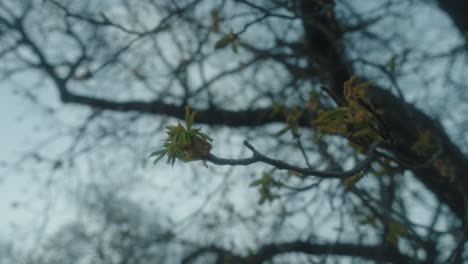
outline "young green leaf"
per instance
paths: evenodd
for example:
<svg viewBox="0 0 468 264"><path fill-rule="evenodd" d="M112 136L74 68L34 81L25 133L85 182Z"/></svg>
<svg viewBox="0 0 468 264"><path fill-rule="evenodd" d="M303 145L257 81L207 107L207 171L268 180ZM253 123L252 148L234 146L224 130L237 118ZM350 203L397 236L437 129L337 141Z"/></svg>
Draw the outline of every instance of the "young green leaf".
<svg viewBox="0 0 468 264"><path fill-rule="evenodd" d="M397 247L400 236L405 233L405 229L402 225L397 222L393 220L389 220L388 225L388 231L386 235L385 240L390 243L394 246Z"/></svg>
<svg viewBox="0 0 468 264"><path fill-rule="evenodd" d="M233 33L228 33L230 34L225 34L222 38L215 43L215 49L220 49L225 47L229 44L237 39L237 35Z"/></svg>
<svg viewBox="0 0 468 264"><path fill-rule="evenodd" d="M358 173L353 175L354 176L349 177L346 179L345 179L343 183L345 191L349 190L352 187L365 175L365 171L362 171Z"/></svg>
<svg viewBox="0 0 468 264"><path fill-rule="evenodd" d="M162 150L151 153L149 157L151 157L158 156L153 163L153 165L155 165L167 154L167 150L164 149Z"/></svg>
<svg viewBox="0 0 468 264"><path fill-rule="evenodd" d="M165 140L164 147L165 149L154 152L150 154L150 157L157 157L154 162L154 165L165 156L168 156L167 163L174 165L176 160L186 162L203 159L208 155L211 149L211 145L209 142L213 142L213 139L204 133L200 132L201 128L193 129L192 126L196 113L190 110L190 106L186 106L186 111L185 115L186 125L185 127L180 124L180 122L175 126L166 126L166 132L168 136Z"/></svg>
<svg viewBox="0 0 468 264"><path fill-rule="evenodd" d="M215 9L214 8L211 12L212 22L211 31L217 33L219 32L219 23L220 19L219 16L219 12Z"/></svg>

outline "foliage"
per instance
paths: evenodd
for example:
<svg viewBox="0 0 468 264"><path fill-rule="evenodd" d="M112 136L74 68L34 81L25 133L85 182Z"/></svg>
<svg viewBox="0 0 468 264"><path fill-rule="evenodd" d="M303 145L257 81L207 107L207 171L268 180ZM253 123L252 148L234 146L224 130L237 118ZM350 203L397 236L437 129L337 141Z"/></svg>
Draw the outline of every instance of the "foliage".
<svg viewBox="0 0 468 264"><path fill-rule="evenodd" d="M283 115L287 124L286 126L279 131L275 133L275 136L279 136L282 135L288 131L291 131L292 135L296 137L298 136L298 131L299 125L298 123L300 119L303 115L304 114L304 110L296 106L294 107L287 107L281 104L277 103L273 108L271 115L272 116L273 116L281 112Z"/></svg>
<svg viewBox="0 0 468 264"><path fill-rule="evenodd" d="M211 31L215 33L218 33L219 31L219 25L220 21L219 12L217 10L213 9L211 12L212 22Z"/></svg>
<svg viewBox="0 0 468 264"><path fill-rule="evenodd" d="M358 181L364 177L365 173L365 171L362 171L344 180L343 185L345 190L348 190L354 186Z"/></svg>
<svg viewBox="0 0 468 264"><path fill-rule="evenodd" d="M231 44L231 47L234 53L237 53L238 51L238 36L232 32L227 34L226 34L220 39L215 43L215 49L221 49Z"/></svg>
<svg viewBox="0 0 468 264"><path fill-rule="evenodd" d="M207 135L201 132L201 128L196 129L192 128L196 112L191 112L189 106L185 106L186 114L185 113L186 127L182 126L179 121L177 126L166 126L168 137L165 141L164 145L164 149L151 153L149 157L157 157L154 161L155 166L164 156L168 155L167 163L174 165L175 161L177 160L185 162L200 160L206 157L209 153L211 149L211 143L213 139Z"/></svg>
<svg viewBox="0 0 468 264"><path fill-rule="evenodd" d="M430 131L429 130L419 131L419 137L411 147L412 151L419 156L424 156L428 154L432 149L433 151L434 146L432 142L432 136Z"/></svg>
<svg viewBox="0 0 468 264"><path fill-rule="evenodd" d="M376 111L366 94L366 89L373 84L370 82L362 83L357 85L353 85L356 77L354 76L344 83L344 95L347 105L332 109L319 111L317 119L314 122L318 132L324 133L337 134L341 135L347 138L352 142L361 145L367 146L374 142L383 142L383 137L380 129L381 125L376 117Z"/></svg>
<svg viewBox="0 0 468 264"><path fill-rule="evenodd" d="M273 193L272 194L271 188L274 187L279 187L278 182L274 179L273 174L275 170L275 168L274 168L269 171L263 173L261 178L254 180L250 185L250 187L258 187L259 195L260 193L260 198L258 202L261 206L265 201L271 202L275 199L279 197L279 196Z"/></svg>
<svg viewBox="0 0 468 264"><path fill-rule="evenodd" d="M385 237L385 240L390 243L394 246L397 246L400 238L404 233L405 235L405 229L402 225L397 222L393 220L389 220L388 223L388 231Z"/></svg>

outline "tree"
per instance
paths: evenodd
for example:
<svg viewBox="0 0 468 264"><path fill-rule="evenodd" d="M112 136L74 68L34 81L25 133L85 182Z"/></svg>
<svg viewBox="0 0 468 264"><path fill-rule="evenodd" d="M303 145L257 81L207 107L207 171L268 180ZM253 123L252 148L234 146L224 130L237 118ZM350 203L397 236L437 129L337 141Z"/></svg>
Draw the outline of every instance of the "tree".
<svg viewBox="0 0 468 264"><path fill-rule="evenodd" d="M462 0L430 1L397 0L361 1L334 0L254 1L249 0L105 1L97 3L90 1L0 1L1 67L2 80L31 101L60 133L61 144L31 149L28 158L19 162L22 167L48 163L53 173L71 175L83 171L86 176L79 180L106 189L107 195L134 184L133 193L143 193L148 184L135 184L143 179L155 184L163 182L178 208L195 211L183 221L170 221L158 231L162 239L150 240L151 232L141 231L139 239L125 240L125 252L144 252L130 257L117 257L123 250L97 260L63 256L77 263L145 263L153 257L165 262L200 263L313 263L343 262L362 263L463 263L468 257L463 251L468 199L466 118L465 68L468 2ZM71 243L57 243L73 249L82 241L100 248L81 226L75 223L57 232L57 237L69 234ZM159 163L153 168L147 164L148 154L161 149L153 158L168 156L178 176L145 178L144 174L170 169ZM163 248L177 248L179 253L172 256L150 254L152 243L164 244ZM111 226L117 216L111 214L99 227ZM93 233L98 237L115 236L121 229L111 229L109 236L104 232ZM17 80L24 77L38 80L19 87ZM124 208L140 208L133 202L121 202ZM241 199L252 195L258 190L256 201ZM167 144L161 145L165 132L169 133ZM181 218L183 211L167 217ZM202 204L196 211L190 202ZM101 210L117 210L108 204ZM39 253L48 256L47 246ZM151 216L132 211L131 215ZM116 250L112 242L106 250ZM180 163L176 160L205 162ZM143 226L153 223L142 221Z"/></svg>

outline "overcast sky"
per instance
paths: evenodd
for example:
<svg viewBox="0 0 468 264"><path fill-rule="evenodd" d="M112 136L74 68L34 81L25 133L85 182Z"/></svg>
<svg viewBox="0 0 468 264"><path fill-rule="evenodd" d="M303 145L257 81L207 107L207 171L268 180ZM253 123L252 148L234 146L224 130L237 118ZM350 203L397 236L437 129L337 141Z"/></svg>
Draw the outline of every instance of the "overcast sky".
<svg viewBox="0 0 468 264"><path fill-rule="evenodd" d="M28 181L25 176L19 173L12 174L11 170L6 172L5 163L15 162L19 157L26 144L31 142L30 134L34 125L34 120L28 118L25 112L29 107L24 99L18 96L13 95L11 87L5 87L5 83L0 82L0 120L2 121L1 130L0 143L1 147L0 152L0 191L1 195L0 204L0 209L2 213L2 217L0 217L0 233L10 232L14 223L25 222L21 219L25 220L31 215L20 208L18 203L27 195Z"/></svg>
<svg viewBox="0 0 468 264"><path fill-rule="evenodd" d="M0 120L2 120L0 142L0 198L0 209L2 213L2 217L0 217L0 236L7 240L12 237L19 238L18 235L24 234L25 237L28 232L29 228L39 228L45 223L53 224L55 219L47 219L47 216L58 215L53 213L66 210L65 205L55 204L51 207L50 214L45 214L44 208L50 200L36 200L35 198L38 192L37 188L42 187L32 180L34 177L27 172L22 173L12 169L6 170L4 164L8 164L19 161L24 151L37 142L41 135L36 134L41 126L42 119L39 119L40 116L34 112L36 108L22 96L13 94L13 87L6 87L4 82L0 82ZM49 99L55 103L59 102L57 97L52 95ZM433 23L437 21L438 17L431 16ZM64 217L68 217L66 213L60 215ZM159 172L164 165L159 165ZM31 81L24 79L25 83ZM447 23L447 29L451 25ZM424 28L427 28L427 24L424 24ZM214 151L218 150L216 145ZM184 165L186 170L188 165ZM149 173L154 173L154 171L149 171Z"/></svg>

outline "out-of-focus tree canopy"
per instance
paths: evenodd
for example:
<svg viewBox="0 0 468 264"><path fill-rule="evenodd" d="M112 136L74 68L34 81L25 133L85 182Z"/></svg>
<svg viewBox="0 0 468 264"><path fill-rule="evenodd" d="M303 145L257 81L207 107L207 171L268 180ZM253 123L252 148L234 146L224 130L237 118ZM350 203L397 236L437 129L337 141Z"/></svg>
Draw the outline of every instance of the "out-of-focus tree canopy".
<svg viewBox="0 0 468 264"><path fill-rule="evenodd" d="M5 240L0 256L7 263L464 263L468 260L464 247L468 199L468 121L465 114L468 109L467 76L468 1L460 0L372 0L362 1L340 0L108 0L104 1L38 0L0 0L0 84L25 100L31 115L43 120L39 141L26 149L24 155L9 165L9 171L34 174L46 190L59 190L57 196L43 196L69 205L72 218L43 234L33 249Z"/></svg>

